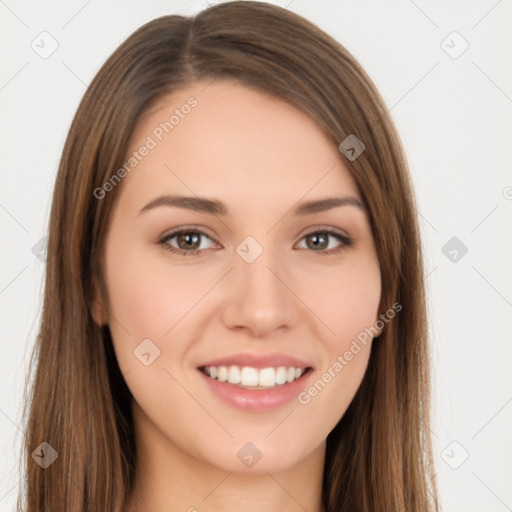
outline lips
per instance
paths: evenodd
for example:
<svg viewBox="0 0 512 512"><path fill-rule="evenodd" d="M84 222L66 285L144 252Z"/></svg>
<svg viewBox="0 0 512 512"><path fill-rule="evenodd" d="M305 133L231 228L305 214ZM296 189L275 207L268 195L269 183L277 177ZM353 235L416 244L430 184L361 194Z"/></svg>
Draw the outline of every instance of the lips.
<svg viewBox="0 0 512 512"><path fill-rule="evenodd" d="M311 371L308 371L298 379L285 384L267 388L246 388L239 385L219 381L208 376L200 371L197 372L206 389L215 397L231 407L244 411L251 412L264 412L273 410L284 406L297 399L299 395L310 383L315 373Z"/></svg>
<svg viewBox="0 0 512 512"><path fill-rule="evenodd" d="M236 408L247 411L260 412L272 410L292 401L311 379L313 368L307 361L280 353L261 354L241 353L218 359L206 361L197 367L202 380L213 393L224 402Z"/></svg>
<svg viewBox="0 0 512 512"><path fill-rule="evenodd" d="M227 367L232 366L244 367L245 366L260 369L271 367L277 368L283 366L288 368L291 367L304 369L308 368L312 368L312 365L306 361L281 353L256 354L250 353L240 353L225 357L207 361L199 365L198 368L211 367L218 367L223 366Z"/></svg>

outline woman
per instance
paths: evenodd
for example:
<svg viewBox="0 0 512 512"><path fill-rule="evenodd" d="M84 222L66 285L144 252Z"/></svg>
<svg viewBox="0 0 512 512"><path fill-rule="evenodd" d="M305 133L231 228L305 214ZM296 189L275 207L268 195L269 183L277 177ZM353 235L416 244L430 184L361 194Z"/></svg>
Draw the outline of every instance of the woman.
<svg viewBox="0 0 512 512"><path fill-rule="evenodd" d="M27 512L49 511L272 510L419 512L438 510L429 428L429 362L421 247L412 188L400 141L377 89L352 56L336 41L300 16L266 3L244 1L219 4L192 17L164 16L141 27L112 54L93 80L78 109L66 141L55 186L49 230L46 280L42 322L34 356L34 385L27 400L26 485L18 507Z"/></svg>

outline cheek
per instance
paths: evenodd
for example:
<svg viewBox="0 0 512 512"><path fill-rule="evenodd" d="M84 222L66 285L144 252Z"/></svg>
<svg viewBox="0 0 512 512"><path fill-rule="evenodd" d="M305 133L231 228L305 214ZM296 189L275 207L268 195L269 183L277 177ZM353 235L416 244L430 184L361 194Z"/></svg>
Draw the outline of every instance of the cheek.
<svg viewBox="0 0 512 512"><path fill-rule="evenodd" d="M375 257L357 255L335 269L317 267L316 272L304 274L312 276L301 286L301 293L306 303L317 316L319 328L318 335L324 342L331 357L336 353L347 350L353 340L366 329L374 325L378 317L378 311L381 295L381 279L378 261Z"/></svg>
<svg viewBox="0 0 512 512"><path fill-rule="evenodd" d="M371 351L372 339L371 331L364 331L374 326L377 318L380 299L380 274L377 267L369 267L353 268L351 273L338 279L336 283L325 281L323 291L314 298L315 312L321 320L317 338L322 345L320 352L322 356L316 377L298 397L298 403L308 411L311 424L312 432L329 433L340 420L352 401L365 375Z"/></svg>
<svg viewBox="0 0 512 512"><path fill-rule="evenodd" d="M378 310L381 294L381 278L377 257L362 257L351 261L339 271L335 280L331 271L328 275L316 274L316 294L310 294L311 303L315 305L315 311L324 324L319 338L323 343L323 358L315 380L311 384L299 397L299 402L310 411L324 411L319 415L325 422L322 428L332 429L343 415L357 391L364 376L370 355L372 336L366 330L375 325L378 315Z"/></svg>
<svg viewBox="0 0 512 512"><path fill-rule="evenodd" d="M111 310L110 330L117 360L126 382L137 402L143 405L143 410L154 413L166 425L173 417L162 413L162 397L166 396L175 403L188 402L187 398L168 372L174 375L176 367L186 354L188 338L186 331L195 311L194 307L211 286L211 278L199 277L192 271L185 271L183 267L173 266L165 261L165 254L160 258L148 258L147 249L138 251L134 248L125 254L111 252L106 274ZM149 353L150 364L146 366L143 361L143 354Z"/></svg>
<svg viewBox="0 0 512 512"><path fill-rule="evenodd" d="M132 250L128 255L112 255L112 263L107 271L108 290L112 311L112 316L131 333L138 337L162 338L186 315L193 309L195 305L211 286L212 279L201 275L201 271L185 271L183 267L172 265L165 261L165 254L160 258L147 258L147 251Z"/></svg>

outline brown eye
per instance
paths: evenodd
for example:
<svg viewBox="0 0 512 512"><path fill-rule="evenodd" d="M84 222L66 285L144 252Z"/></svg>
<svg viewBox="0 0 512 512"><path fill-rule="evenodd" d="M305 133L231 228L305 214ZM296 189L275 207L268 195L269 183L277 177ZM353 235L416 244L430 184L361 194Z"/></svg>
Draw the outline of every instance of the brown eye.
<svg viewBox="0 0 512 512"><path fill-rule="evenodd" d="M176 235L177 243L180 249L197 249L200 245L200 241L201 235L194 232L184 232Z"/></svg>
<svg viewBox="0 0 512 512"><path fill-rule="evenodd" d="M329 236L323 233L316 233L308 235L307 234L306 240L310 241L312 245L315 249L319 248L324 250L328 248L329 242Z"/></svg>
<svg viewBox="0 0 512 512"><path fill-rule="evenodd" d="M201 231L188 229L190 230L184 230L176 231L164 236L159 242L167 250L183 255L196 255L208 247L201 247L201 242L203 238L211 240L210 237ZM175 244L169 242L174 239L176 239Z"/></svg>
<svg viewBox="0 0 512 512"><path fill-rule="evenodd" d="M340 250L344 247L349 247L353 245L353 241L349 237L337 232L330 230L323 230L310 233L304 236L303 238L306 242L306 248L310 248L313 252L317 252L321 254L331 254ZM337 247L332 245L329 239L336 239L339 243Z"/></svg>

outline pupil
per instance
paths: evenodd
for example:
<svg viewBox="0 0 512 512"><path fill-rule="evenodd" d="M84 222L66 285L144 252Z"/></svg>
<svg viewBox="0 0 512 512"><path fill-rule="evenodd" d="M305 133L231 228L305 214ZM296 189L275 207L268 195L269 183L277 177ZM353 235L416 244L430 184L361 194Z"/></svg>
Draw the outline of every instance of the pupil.
<svg viewBox="0 0 512 512"><path fill-rule="evenodd" d="M323 235L315 235L317 234L311 236L311 238L315 240L322 239L323 239L324 243L320 242L321 243L315 242L314 241L314 246L318 247L319 245L323 247L321 248L326 248L324 247L325 245L326 237Z"/></svg>
<svg viewBox="0 0 512 512"><path fill-rule="evenodd" d="M183 241L184 240L187 242L185 243L189 243L190 239L193 238L195 239L195 243L193 249L196 249L197 247L197 242L199 238L200 237L196 234L191 235L189 234L182 234L180 235L179 236L179 242ZM190 244L189 246L188 244L188 248L191 248Z"/></svg>

